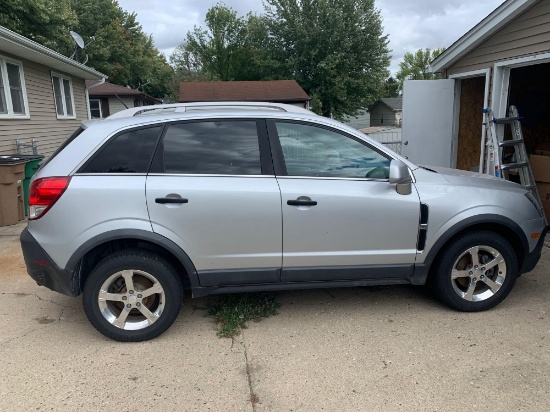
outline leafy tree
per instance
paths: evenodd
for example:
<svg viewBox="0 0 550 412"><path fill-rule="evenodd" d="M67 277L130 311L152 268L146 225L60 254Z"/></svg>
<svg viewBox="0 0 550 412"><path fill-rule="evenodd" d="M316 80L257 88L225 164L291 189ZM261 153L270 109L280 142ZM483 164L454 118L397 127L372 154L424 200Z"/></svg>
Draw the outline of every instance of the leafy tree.
<svg viewBox="0 0 550 412"><path fill-rule="evenodd" d="M183 46L184 53L197 69L201 70L220 80L233 80L234 70L234 62L240 58L240 54L245 52L244 46L246 37L246 28L244 19L237 16L235 11L220 4L209 9L206 15L206 30L196 26L192 33L188 33L186 41Z"/></svg>
<svg viewBox="0 0 550 412"><path fill-rule="evenodd" d="M250 14L245 17L238 17L235 10L223 4L219 3L208 10L205 22L207 28L195 27L193 31L188 33L185 41L178 46L171 57L171 61L178 72L189 79L206 77L210 80L259 80L266 77L266 53L268 49L265 44L268 37L267 26L264 18Z"/></svg>
<svg viewBox="0 0 550 412"><path fill-rule="evenodd" d="M339 119L344 115L354 115L378 97L383 89L384 81L389 75L387 68L390 61L387 36L383 35L382 19L379 12L374 6L374 0L265 0L266 14L269 21L269 26L272 43L277 49L273 55L279 55L285 64L282 68L288 77L296 79L302 87L317 103L312 109L325 116L332 116Z"/></svg>
<svg viewBox="0 0 550 412"><path fill-rule="evenodd" d="M186 43L181 43L174 51L170 57L170 62L174 70L174 72L167 84L167 88L168 92L166 96L167 101L172 102L179 102L180 86L180 82L199 81L211 81L213 76L201 70L200 63L196 61L195 57L185 48Z"/></svg>
<svg viewBox="0 0 550 412"><path fill-rule="evenodd" d="M73 41L68 31L76 24L77 20L76 14L71 7L71 0L35 0L31 1L11 0L2 0L0 3L0 25L54 50L71 50Z"/></svg>
<svg viewBox="0 0 550 412"><path fill-rule="evenodd" d="M385 82L383 95L382 97L390 98L394 98L399 97L400 86L398 81L396 81L393 77L389 77Z"/></svg>
<svg viewBox="0 0 550 412"><path fill-rule="evenodd" d="M403 61L399 63L400 69L396 76L399 82L400 89L402 90L404 80L425 80L440 79L441 75L438 73L431 73L429 70L430 63L440 54L446 49L444 48L433 49L428 48L424 49L420 49L413 53L407 52L404 56Z"/></svg>
<svg viewBox="0 0 550 412"><path fill-rule="evenodd" d="M89 55L88 65L109 76L109 82L134 88L144 91L156 97L163 97L167 92L167 85L174 71L163 56L154 46L152 37L144 33L135 13L129 13L120 8L116 0L72 0L72 4L78 18L77 32L85 38L95 37L95 41L89 44L83 52Z"/></svg>
<svg viewBox="0 0 550 412"><path fill-rule="evenodd" d="M110 0L98 0L94 1L84 0L71 0L73 11L74 9L78 17L78 25L75 27L77 32L91 36L98 32L103 28L112 24L113 21L117 21L122 22L127 14L118 4L116 1Z"/></svg>
<svg viewBox="0 0 550 412"><path fill-rule="evenodd" d="M295 79L312 98L312 110L324 115L340 118L344 115L354 115L377 99L383 89L389 63L388 39L383 34L380 13L375 9L373 0L265 0L265 15L238 17L234 10L220 3L209 10L206 17L206 28L195 27L170 58L176 70L176 76L184 80L248 80Z"/></svg>
<svg viewBox="0 0 550 412"><path fill-rule="evenodd" d="M88 44L90 36L95 36L95 41L91 43L82 51L78 51L77 60L84 61L86 54L90 57L86 64L109 76L109 82L140 89L156 97L163 97L166 93L166 85L172 76L173 70L164 57L154 46L152 38L144 33L135 13L128 13L121 8L116 0L34 0L30 1L12 0L1 0L0 5L0 24L43 45L68 56L73 53L74 42L70 35L69 30L77 31Z"/></svg>

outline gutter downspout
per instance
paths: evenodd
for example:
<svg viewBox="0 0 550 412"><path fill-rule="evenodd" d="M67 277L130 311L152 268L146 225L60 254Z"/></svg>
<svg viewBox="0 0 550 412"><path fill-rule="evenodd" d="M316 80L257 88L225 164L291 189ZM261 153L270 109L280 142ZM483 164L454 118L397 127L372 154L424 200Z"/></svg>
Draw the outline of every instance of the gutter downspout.
<svg viewBox="0 0 550 412"><path fill-rule="evenodd" d="M97 86L99 86L105 83L106 79L106 78L103 77L99 82L90 86L85 89L86 100L88 116L88 120L91 120L90 101L89 100L89 89L91 89Z"/></svg>

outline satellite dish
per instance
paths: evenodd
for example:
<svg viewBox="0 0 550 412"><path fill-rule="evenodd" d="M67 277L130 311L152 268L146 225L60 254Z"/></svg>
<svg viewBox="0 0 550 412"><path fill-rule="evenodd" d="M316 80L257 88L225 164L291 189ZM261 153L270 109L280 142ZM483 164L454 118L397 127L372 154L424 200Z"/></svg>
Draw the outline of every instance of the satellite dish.
<svg viewBox="0 0 550 412"><path fill-rule="evenodd" d="M70 31L70 33L73 38L78 46L79 47L82 49L86 46L85 45L84 41L81 36L77 33L73 31Z"/></svg>
<svg viewBox="0 0 550 412"><path fill-rule="evenodd" d="M90 40L86 45L82 37L77 33L73 31L70 31L70 35L71 35L75 42L74 50L72 54L69 58L74 60L78 60L77 57L78 48L83 49L90 44L95 41L95 36L90 37ZM86 64L89 58L88 54L85 54L85 61L81 64Z"/></svg>

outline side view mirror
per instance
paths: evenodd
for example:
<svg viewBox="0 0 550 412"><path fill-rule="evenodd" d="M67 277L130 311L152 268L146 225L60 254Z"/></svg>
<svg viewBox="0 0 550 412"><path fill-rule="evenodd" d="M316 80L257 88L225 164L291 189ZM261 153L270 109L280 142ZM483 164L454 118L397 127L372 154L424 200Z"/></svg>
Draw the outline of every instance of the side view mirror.
<svg viewBox="0 0 550 412"><path fill-rule="evenodd" d="M398 194L404 195L408 195L412 193L412 180L409 171L409 169L406 164L399 160L392 160L390 164L389 179L389 184L396 184L396 190Z"/></svg>

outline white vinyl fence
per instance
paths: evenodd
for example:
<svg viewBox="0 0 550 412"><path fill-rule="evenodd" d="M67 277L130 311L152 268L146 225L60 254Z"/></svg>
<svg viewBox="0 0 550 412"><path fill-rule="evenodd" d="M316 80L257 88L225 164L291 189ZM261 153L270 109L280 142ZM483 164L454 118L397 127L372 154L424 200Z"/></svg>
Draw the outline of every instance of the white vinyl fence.
<svg viewBox="0 0 550 412"><path fill-rule="evenodd" d="M402 144L402 139L401 141L402 133L402 128L395 128L381 131L368 133L369 137L370 137L385 145L396 153L401 154Z"/></svg>

